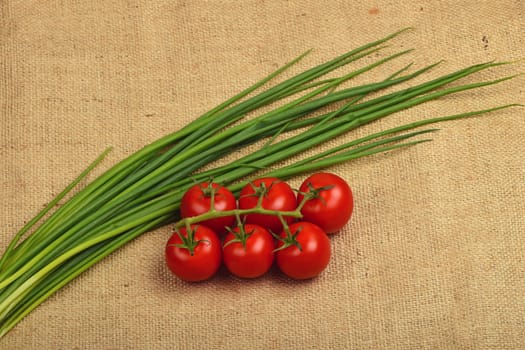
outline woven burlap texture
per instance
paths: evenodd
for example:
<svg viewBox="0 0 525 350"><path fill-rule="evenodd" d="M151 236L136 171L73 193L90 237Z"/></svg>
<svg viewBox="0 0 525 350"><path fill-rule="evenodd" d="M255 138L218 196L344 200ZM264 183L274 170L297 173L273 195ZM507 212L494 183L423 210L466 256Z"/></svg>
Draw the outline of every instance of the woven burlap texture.
<svg viewBox="0 0 525 350"><path fill-rule="evenodd" d="M170 274L164 264L163 247L170 234L169 226L143 235L99 263L47 300L0 341L2 349L520 349L525 341L525 246L523 235L525 228L525 109L513 108L481 117L441 124L431 142L330 168L351 183L357 204L349 226L331 237L333 257L326 272L311 281L293 282L275 272L254 281L237 280L223 271L208 283L185 284ZM471 64L493 60L518 60L515 64L480 73L468 82L523 72L525 52L525 2L513 0L491 1L342 1L234 1L26 1L3 0L0 4L0 197L0 250L4 250L13 234L108 146L115 148L89 180L148 143L181 126L310 48L314 51L294 69L299 71L407 26L415 28L394 40L379 56L413 47L415 51L362 77L356 83L381 79L412 61L416 69L440 60L445 61L426 75L429 79ZM520 76L499 85L442 99L397 114L344 136L349 139L413 120L525 101L524 78ZM297 187L301 178L290 181Z"/></svg>

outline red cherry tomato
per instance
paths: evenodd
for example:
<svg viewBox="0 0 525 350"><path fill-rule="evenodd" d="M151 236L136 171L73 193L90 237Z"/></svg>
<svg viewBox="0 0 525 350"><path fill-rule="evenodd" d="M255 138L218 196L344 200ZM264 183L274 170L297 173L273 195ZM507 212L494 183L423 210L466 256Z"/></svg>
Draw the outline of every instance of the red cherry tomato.
<svg viewBox="0 0 525 350"><path fill-rule="evenodd" d="M284 230L280 236L283 240L279 241L278 248L282 248L276 251L276 262L278 267L284 274L293 279L309 279L318 276L328 265L331 255L331 250L330 241L326 233L316 225L311 223L302 221L294 223L289 226L290 237ZM281 247L288 245L285 249Z"/></svg>
<svg viewBox="0 0 525 350"><path fill-rule="evenodd" d="M295 211L297 204L296 196L294 192L288 184L276 178L269 177L257 179L244 187L241 191L239 199L239 209L250 209L257 206L260 196L262 196L262 206L264 209L280 211ZM282 230L282 224L278 216L274 215L260 214L254 213L245 216L246 223L255 224L262 226L273 232L277 233ZM283 217L288 224L294 221L294 217Z"/></svg>
<svg viewBox="0 0 525 350"><path fill-rule="evenodd" d="M226 267L232 274L241 278L255 278L263 275L270 269L274 259L274 254L275 244L272 235L265 229L258 225L246 224L242 226L242 233L240 227L235 227L232 232L227 234L224 241L223 254L223 260Z"/></svg>
<svg viewBox="0 0 525 350"><path fill-rule="evenodd" d="M224 187L214 183L203 182L203 183L195 185L188 189L181 199L180 210L182 218L192 217L207 213L211 209L212 189L214 194L214 208L218 211L227 211L236 209L236 200L231 191ZM225 227L232 227L235 221L235 216L224 216L202 221L201 224L210 228L219 234L226 233Z"/></svg>
<svg viewBox="0 0 525 350"><path fill-rule="evenodd" d="M183 242L179 234L174 233L168 241L165 250L165 257L167 265L172 272L182 280L194 282L208 279L214 275L218 270L221 264L221 253L222 255L221 243L216 233L209 228L203 225L191 225L190 239L187 230L183 228L179 230L180 235L190 242ZM186 243L189 247L182 247L178 245Z"/></svg>
<svg viewBox="0 0 525 350"><path fill-rule="evenodd" d="M301 193L307 193L314 196L312 199L307 200L301 210L303 216L302 220L314 223L320 227L327 233L333 233L345 226L350 219L352 214L354 205L353 200L353 195L351 189L345 180L335 174L327 173L316 173L306 179L300 187L297 200L300 204L305 196Z"/></svg>

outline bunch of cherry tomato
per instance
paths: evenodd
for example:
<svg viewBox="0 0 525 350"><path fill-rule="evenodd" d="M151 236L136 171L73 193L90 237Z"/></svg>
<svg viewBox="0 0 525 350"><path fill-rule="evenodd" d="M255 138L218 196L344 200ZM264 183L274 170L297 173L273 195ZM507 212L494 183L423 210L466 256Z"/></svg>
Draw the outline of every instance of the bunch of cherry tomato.
<svg viewBox="0 0 525 350"><path fill-rule="evenodd" d="M202 281L210 278L217 272L223 263L232 275L242 278L256 278L268 272L274 263L287 276L293 279L308 279L319 275L328 265L331 255L329 235L338 231L349 221L353 210L353 195L350 187L344 179L332 173L321 172L312 175L304 180L297 193L285 182L273 177L260 178L248 184L241 190L238 200L227 188L212 182L206 182L194 185L183 196L180 207L181 223L185 219L203 217L202 221L177 228L166 244L165 255L167 265L172 272L181 279L187 281Z"/></svg>

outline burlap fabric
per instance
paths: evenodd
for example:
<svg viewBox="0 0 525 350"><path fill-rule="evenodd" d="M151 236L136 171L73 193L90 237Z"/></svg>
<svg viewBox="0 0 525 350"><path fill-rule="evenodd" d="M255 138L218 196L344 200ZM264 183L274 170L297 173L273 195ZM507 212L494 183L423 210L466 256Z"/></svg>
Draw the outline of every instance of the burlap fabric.
<svg viewBox="0 0 525 350"><path fill-rule="evenodd" d="M442 124L432 142L331 168L350 182L355 192L356 208L351 224L332 238L333 258L328 268L319 278L298 284L274 272L255 281L239 281L223 271L211 281L199 284L184 284L169 274L163 262L163 251L170 227L143 235L80 276L30 314L0 342L0 349L523 349L525 340L525 216L525 109L514 108L483 117ZM431 78L467 65L492 60L518 60L525 57L525 2L518 0L484 1L233 1L1 1L0 53L0 163L0 246L2 251L13 234L107 146L115 146L111 154L89 179L144 145L181 126L311 47L315 51L296 68L296 72L407 26L416 28L393 41L383 54L415 47L415 52L358 80L362 82L376 80L414 60L418 68L442 59L446 61L426 76ZM522 75L503 84L442 99L401 113L344 137L348 139L412 120L509 103L525 103L524 80ZM467 81L499 77L524 71L524 63L495 68Z"/></svg>

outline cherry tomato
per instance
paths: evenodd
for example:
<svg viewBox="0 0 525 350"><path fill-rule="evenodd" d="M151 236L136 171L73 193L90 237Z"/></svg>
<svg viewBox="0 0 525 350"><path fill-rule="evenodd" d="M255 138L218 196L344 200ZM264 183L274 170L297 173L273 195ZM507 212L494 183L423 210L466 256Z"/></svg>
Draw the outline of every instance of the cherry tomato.
<svg viewBox="0 0 525 350"><path fill-rule="evenodd" d="M321 228L314 224L302 221L291 224L289 227L289 233L283 231L280 236L282 240L279 241L276 253L276 262L278 267L284 274L293 279L307 279L312 278L320 274L328 265L331 255L331 250L330 241L327 235Z"/></svg>
<svg viewBox="0 0 525 350"><path fill-rule="evenodd" d="M165 252L165 256L167 265L172 272L182 280L194 282L208 279L214 275L218 270L221 264L221 253L222 255L221 243L216 233L208 227L199 224L191 226L190 235L185 228L179 230L180 235L175 233L171 236L166 245ZM179 245L187 245L183 248Z"/></svg>
<svg viewBox="0 0 525 350"><path fill-rule="evenodd" d="M243 278L255 278L263 275L270 269L274 259L274 253L275 245L273 237L268 231L259 225L246 224L241 227L236 227L229 233L225 237L223 249L223 261L228 270L234 275Z"/></svg>
<svg viewBox="0 0 525 350"><path fill-rule="evenodd" d="M210 211L212 195L212 189L214 194L214 208L218 211L227 211L236 209L236 199L230 190L215 183L204 182L199 184L195 185L188 189L181 199L180 210L182 218L192 217L200 215ZM207 226L217 233L221 234L226 232L225 227L232 227L235 221L235 216L224 216L202 221L201 224Z"/></svg>
<svg viewBox="0 0 525 350"><path fill-rule="evenodd" d="M303 192L314 197L307 200L301 210L304 221L312 222L320 227L327 233L333 233L340 230L350 219L354 208L353 195L351 189L345 180L334 174L321 172L314 174L306 179L300 187L297 200L300 204L304 197Z"/></svg>
<svg viewBox="0 0 525 350"><path fill-rule="evenodd" d="M261 196L262 196L262 208L270 210L283 211L295 211L297 204L296 196L294 192L288 184L276 178L269 177L257 179L243 188L240 193L239 204L239 209L250 209L256 207ZM274 215L253 213L245 216L246 223L255 224L262 226L273 232L277 233L282 230L282 224L278 216ZM294 217L283 217L288 224L294 221Z"/></svg>

